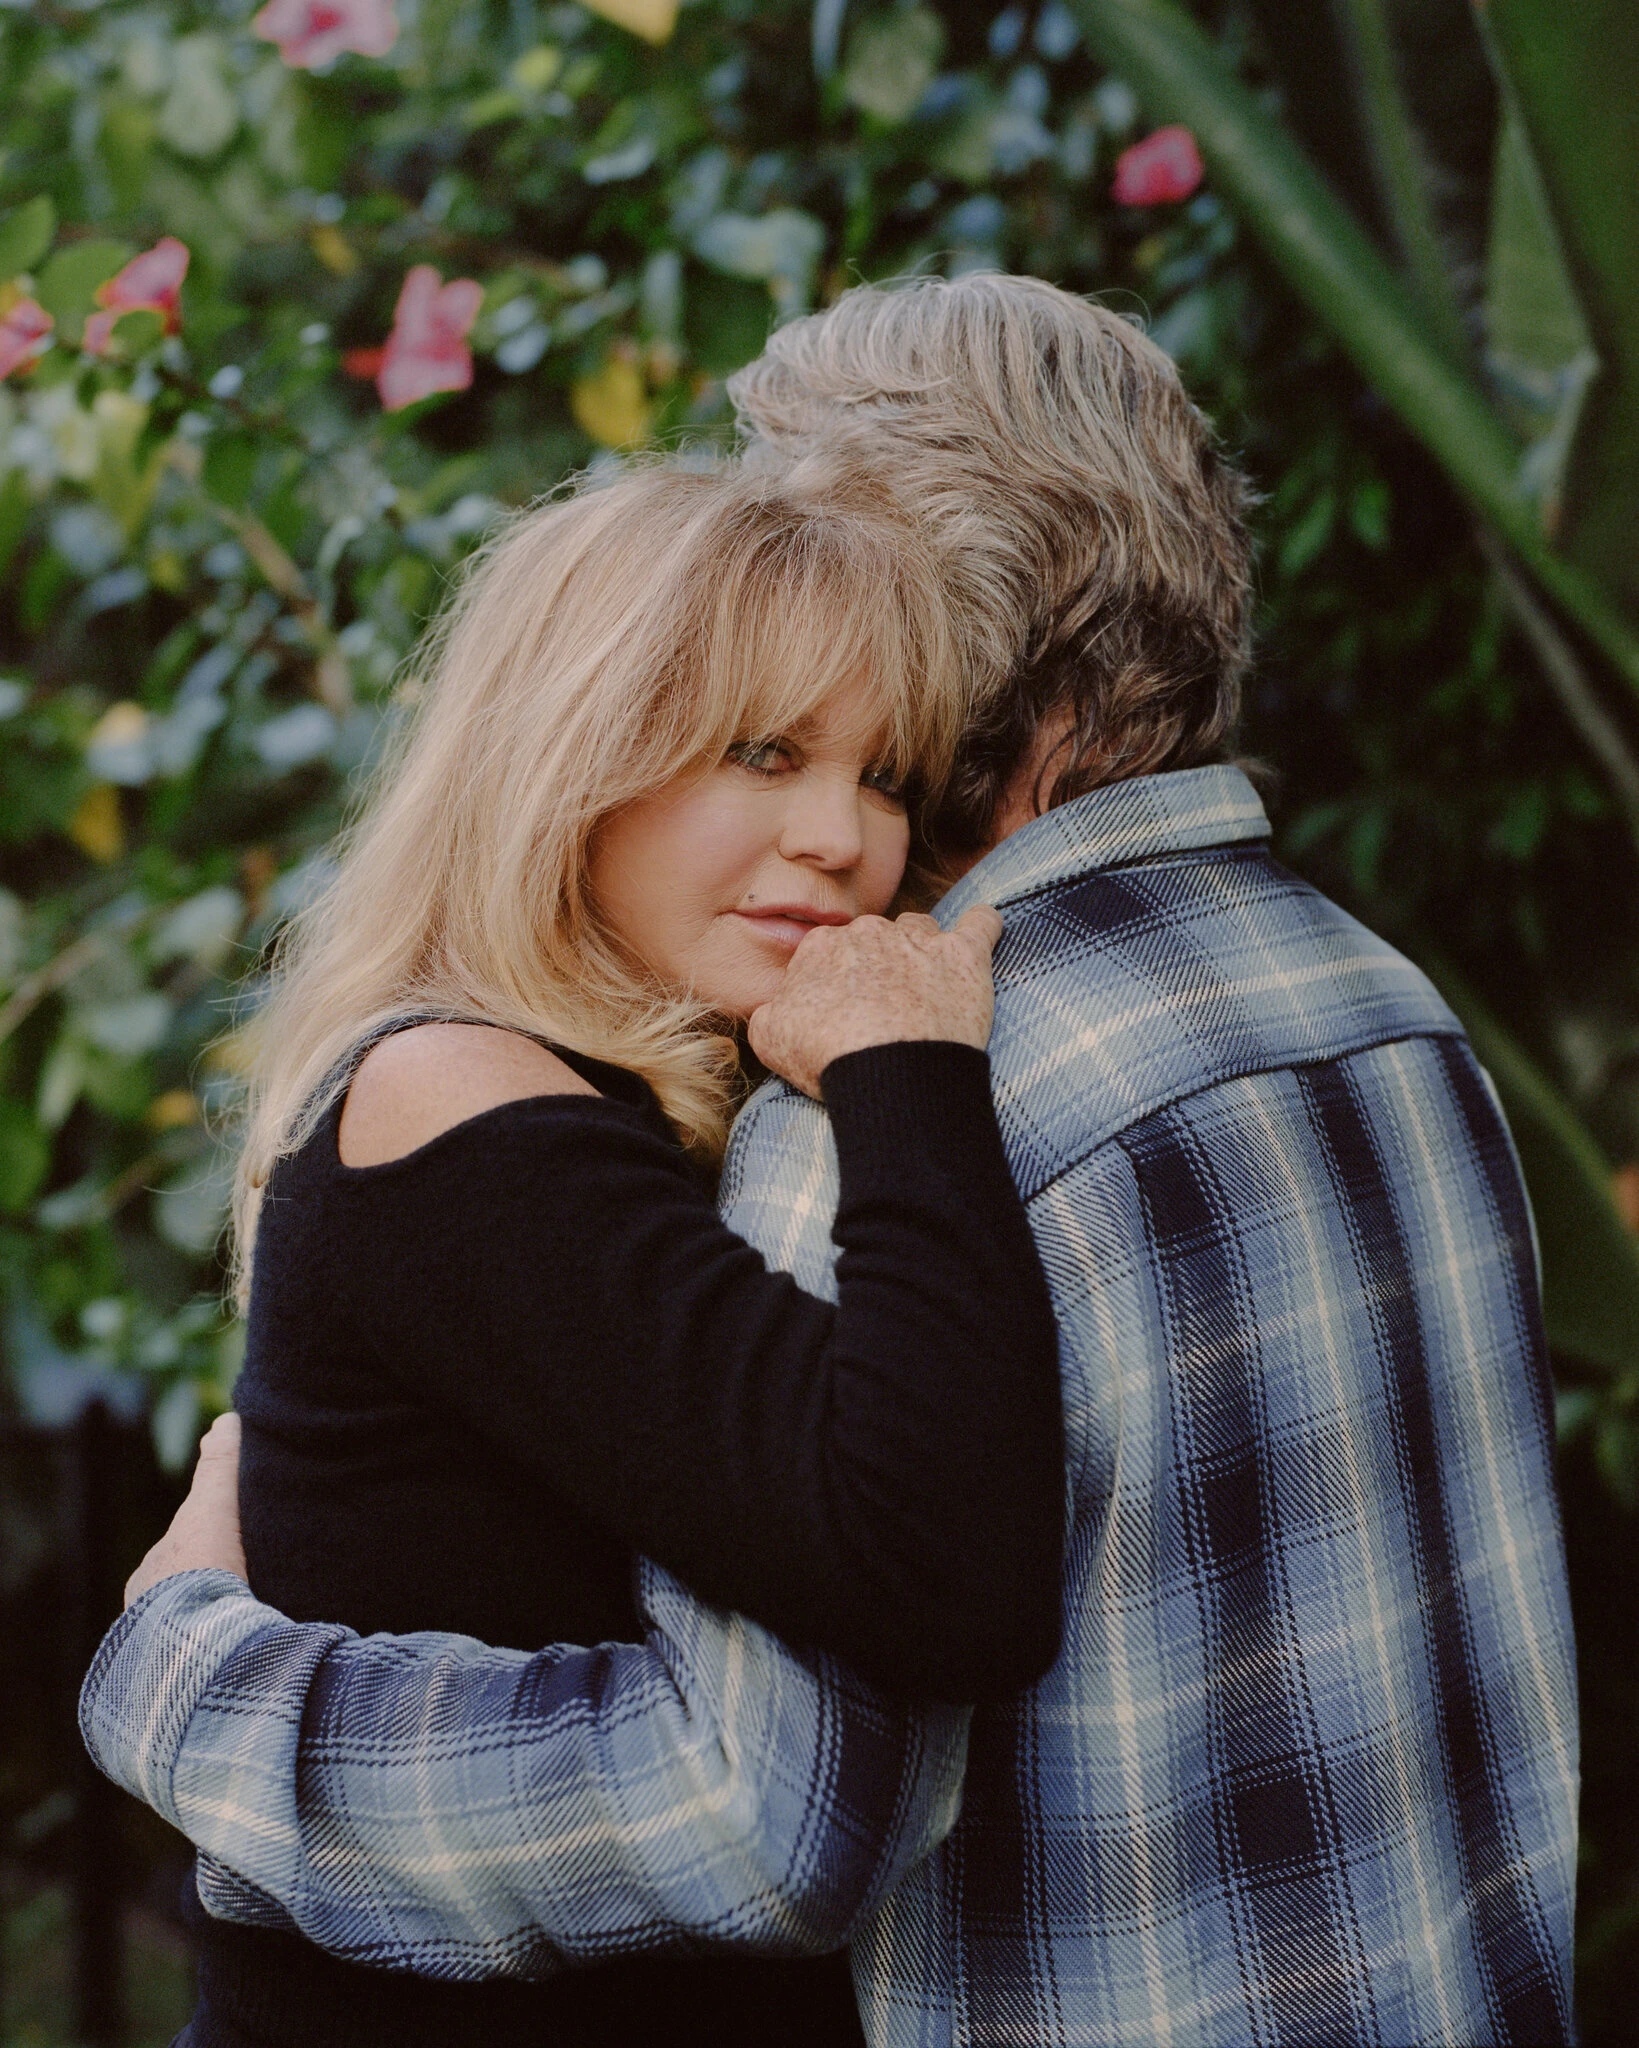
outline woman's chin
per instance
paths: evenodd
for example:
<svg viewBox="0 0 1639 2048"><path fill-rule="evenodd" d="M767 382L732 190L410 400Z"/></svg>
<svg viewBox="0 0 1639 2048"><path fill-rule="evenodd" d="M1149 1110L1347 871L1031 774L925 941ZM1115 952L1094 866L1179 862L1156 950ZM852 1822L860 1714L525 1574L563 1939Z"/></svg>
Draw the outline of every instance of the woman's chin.
<svg viewBox="0 0 1639 2048"><path fill-rule="evenodd" d="M776 964L764 961L748 964L740 971L696 983L696 993L716 1013L743 1023L760 1007L778 994L785 975L788 958Z"/></svg>
<svg viewBox="0 0 1639 2048"><path fill-rule="evenodd" d="M674 964L684 971L675 977L692 988L694 996L718 1015L744 1022L757 1009L779 994L796 945L775 942L755 928L747 929L739 918L719 918L704 944Z"/></svg>

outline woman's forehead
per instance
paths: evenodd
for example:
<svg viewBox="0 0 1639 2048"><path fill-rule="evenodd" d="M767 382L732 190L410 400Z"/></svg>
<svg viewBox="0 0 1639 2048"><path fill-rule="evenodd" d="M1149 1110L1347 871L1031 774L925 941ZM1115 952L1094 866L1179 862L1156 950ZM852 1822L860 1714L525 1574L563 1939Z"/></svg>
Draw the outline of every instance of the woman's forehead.
<svg viewBox="0 0 1639 2048"><path fill-rule="evenodd" d="M810 747L822 745L871 757L890 752L902 744L903 720L895 703L872 675L858 673L837 680L812 695L788 688L763 691L749 709L748 722L758 738L787 738Z"/></svg>

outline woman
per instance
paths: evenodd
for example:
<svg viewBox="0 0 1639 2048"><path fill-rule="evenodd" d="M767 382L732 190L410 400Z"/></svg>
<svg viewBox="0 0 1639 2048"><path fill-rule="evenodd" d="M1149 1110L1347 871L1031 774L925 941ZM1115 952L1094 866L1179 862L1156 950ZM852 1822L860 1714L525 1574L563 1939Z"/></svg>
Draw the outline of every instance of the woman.
<svg viewBox="0 0 1639 2048"><path fill-rule="evenodd" d="M388 763L327 895L294 925L262 1020L237 1219L249 1294L240 1511L252 1588L291 1616L399 1632L437 1625L515 1647L636 1637L632 1566L640 1551L793 1640L832 1650L899 1691L965 1698L1016 1691L1055 1653L1062 1456L1052 1312L991 1114L986 1065L993 923L941 935L926 918L882 923L907 864L912 778L938 783L966 708L935 569L903 514L863 477L803 469L780 478L651 468L526 517L487 554L433 646L416 719ZM304 2044L857 2039L843 1967L733 1959L621 1963L531 1986L433 1984L337 1961L293 1936L217 1924L195 1909L201 1961L195 2048ZM828 1102L842 1166L837 1306L804 1295L715 1219L709 1183L740 1083L737 1031L769 1062Z"/></svg>

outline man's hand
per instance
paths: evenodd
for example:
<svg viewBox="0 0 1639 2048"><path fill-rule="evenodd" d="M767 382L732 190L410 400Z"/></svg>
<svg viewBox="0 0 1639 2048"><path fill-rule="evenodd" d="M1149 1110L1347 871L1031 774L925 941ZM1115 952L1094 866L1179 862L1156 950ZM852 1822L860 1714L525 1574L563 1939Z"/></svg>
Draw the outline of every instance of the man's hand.
<svg viewBox="0 0 1639 2048"><path fill-rule="evenodd" d="M240 1421L231 1411L217 1418L203 1438L190 1491L164 1534L145 1556L124 1587L127 1607L158 1581L189 1569L220 1568L249 1579L241 1539L237 1497Z"/></svg>

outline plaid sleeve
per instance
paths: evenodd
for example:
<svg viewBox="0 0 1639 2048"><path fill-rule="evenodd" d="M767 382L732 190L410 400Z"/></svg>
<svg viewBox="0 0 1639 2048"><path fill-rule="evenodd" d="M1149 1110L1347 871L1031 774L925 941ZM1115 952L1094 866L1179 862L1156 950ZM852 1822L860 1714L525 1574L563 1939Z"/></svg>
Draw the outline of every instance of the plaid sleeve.
<svg viewBox="0 0 1639 2048"><path fill-rule="evenodd" d="M969 1717L957 1709L914 1709L885 1701L828 1658L797 1656L752 1623L702 1606L663 1570L645 1566L646 1644L509 1653L453 1635L360 1638L340 1628L290 1624L226 1573L182 1573L151 1590L111 1630L84 1685L80 1724L102 1769L180 1828L201 1848L204 1903L222 1917L295 1927L333 1953L449 1979L544 1975L562 1959L727 1947L785 1956L833 1950L955 1822Z"/></svg>

